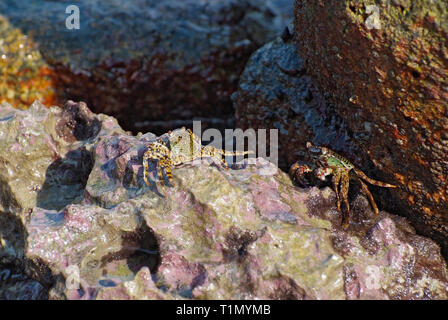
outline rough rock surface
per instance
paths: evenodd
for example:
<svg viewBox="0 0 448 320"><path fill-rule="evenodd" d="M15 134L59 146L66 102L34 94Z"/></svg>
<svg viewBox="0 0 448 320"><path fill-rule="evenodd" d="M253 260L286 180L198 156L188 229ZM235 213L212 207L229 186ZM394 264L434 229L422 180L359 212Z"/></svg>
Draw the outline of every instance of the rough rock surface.
<svg viewBox="0 0 448 320"><path fill-rule="evenodd" d="M25 275L33 276L35 268L44 287L48 285L49 279L42 280L42 274L49 275L44 267L26 258L25 248L28 231L23 227L29 222L37 207L55 210L59 210L69 204L80 200L93 163L90 154L91 149L98 137L115 132L125 134L115 119L104 115L93 115L84 103L75 104L69 101L63 109L56 107L47 109L41 104L36 102L25 111L17 110L6 104L0 106L0 182L0 219L2 225L0 235L0 264L4 274L1 291L6 298L27 296L32 297L42 296L38 289Z"/></svg>
<svg viewBox="0 0 448 320"><path fill-rule="evenodd" d="M238 89L232 96L236 113L236 127L246 129L278 128L279 146L279 166L286 169L293 163L304 156L303 151L308 140L318 145L331 145L335 151L351 154L355 153L356 147L352 140L348 129L342 118L335 114L333 106L327 102L305 70L305 66L297 51L296 45L289 29L285 29L283 35L259 49L250 58L240 78Z"/></svg>
<svg viewBox="0 0 448 320"><path fill-rule="evenodd" d="M267 1L267 5L274 11L283 18L283 21L288 22L288 23L293 21L294 17L294 1L292 0L274 0L270 1Z"/></svg>
<svg viewBox="0 0 448 320"><path fill-rule="evenodd" d="M400 186L392 194L401 201L403 209L420 232L430 235L441 242L448 256L448 113L448 2L427 0L417 1L404 0L384 1L325 1L325 5L318 1L296 0L295 5L295 31L298 45L308 71L312 74L321 89L331 93L336 112L343 118L357 137L356 141L365 152L361 156L371 159L377 168L383 172L382 176ZM367 5L376 5L379 11L379 20L375 22L375 14L367 12Z"/></svg>
<svg viewBox="0 0 448 320"><path fill-rule="evenodd" d="M32 35L45 59L53 68L52 76L63 100L68 99L86 101L93 110L115 116L125 129L144 132L156 129L162 133L172 128L163 123L167 120L189 121L194 116L210 122L217 118L233 117L230 95L236 88L239 75L251 53L266 42L272 40L285 23L281 9L286 5L286 1L274 4L264 0L141 0L130 2L126 0L102 1L80 1L80 29L67 30L65 24L67 3L47 0L29 1L5 0L0 2L0 11L25 33Z"/></svg>
<svg viewBox="0 0 448 320"><path fill-rule="evenodd" d="M0 214L0 263L3 274L17 272L8 270L13 263L22 268L25 281L9 287L19 297L22 292L39 291L33 280L42 286L41 293L53 299L170 299L174 298L221 299L448 299L448 279L447 266L440 254L440 249L433 241L417 235L405 219L382 212L373 218L367 199L359 195L353 202L354 219L348 231L341 229L340 214L335 210L335 194L328 188L301 189L294 186L287 175L262 158L245 160L240 164L235 164L227 171L204 160L179 166L173 170L174 186L163 186L154 180L149 188L142 180L142 157L147 144L157 138L152 133L132 137L121 130L112 117L92 114L84 104L68 103L63 109L53 108L48 109L36 103L27 111L20 111L4 105L0 109L0 146L6 153L1 155ZM47 196L39 203L39 192L46 183ZM178 130L159 138L173 140ZM156 177L153 163L150 169L150 177ZM79 155L86 149L86 159ZM73 192L69 192L68 185L72 185Z"/></svg>

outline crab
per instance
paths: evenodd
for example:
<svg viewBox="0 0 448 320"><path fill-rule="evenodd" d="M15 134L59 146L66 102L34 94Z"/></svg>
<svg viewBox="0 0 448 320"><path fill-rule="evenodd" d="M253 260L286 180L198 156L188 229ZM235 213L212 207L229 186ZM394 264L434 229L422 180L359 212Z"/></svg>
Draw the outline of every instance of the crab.
<svg viewBox="0 0 448 320"><path fill-rule="evenodd" d="M173 185L172 168L179 165L203 158L208 158L222 164L227 171L228 165L223 156L235 156L252 154L252 151L242 151L232 152L216 148L212 146L203 146L199 137L190 130L183 128L168 133L168 143L161 139L151 143L143 156L143 162L144 172L143 177L146 184L150 187L150 182L148 181L149 161L157 161L157 172L159 181L164 184L164 172L167 177L171 185Z"/></svg>
<svg viewBox="0 0 448 320"><path fill-rule="evenodd" d="M320 180L325 181L327 176L332 175L332 182L333 188L336 194L336 198L337 210L342 213L341 208L341 199L345 206L345 213L343 213L343 227L347 229L350 222L350 208L348 198L349 182L351 178L357 178L361 186L361 191L367 196L376 216L379 211L374 199L365 182L378 186L388 188L396 188L396 186L391 184L375 180L366 176L367 175L355 167L350 161L328 148L324 147L314 146L311 142L307 142L306 146L309 154L314 163L313 168L301 162L297 162L292 165L290 169L290 175L296 180L305 185L305 178L308 173L314 173L314 176Z"/></svg>

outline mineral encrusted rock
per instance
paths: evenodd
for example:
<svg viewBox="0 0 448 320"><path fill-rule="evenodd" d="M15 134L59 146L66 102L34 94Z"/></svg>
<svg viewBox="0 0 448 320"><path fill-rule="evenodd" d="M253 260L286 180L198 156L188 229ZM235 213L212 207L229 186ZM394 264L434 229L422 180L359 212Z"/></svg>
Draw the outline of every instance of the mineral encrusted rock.
<svg viewBox="0 0 448 320"><path fill-rule="evenodd" d="M400 186L391 193L418 230L438 240L448 252L448 96L448 2L425 0L419 1L402 0L386 1L347 1L331 0L323 2L310 0L295 0L295 34L300 52L307 69L323 92L329 92L336 111L353 132L357 143L365 152L358 156L370 159L382 173L382 177ZM368 12L367 7L374 5L380 14L376 20L374 11Z"/></svg>
<svg viewBox="0 0 448 320"><path fill-rule="evenodd" d="M67 3L47 0L27 1L5 0L0 2L0 10L14 25L33 37L46 61L53 69L52 75L60 98L86 101L93 111L115 116L123 127L136 132L156 129L162 133L172 128L163 121L172 120L188 122L194 115L210 122L218 118L234 118L230 95L236 88L239 75L251 53L268 41L272 40L286 23L282 11L287 2L280 2L273 5L264 0L142 0L130 2L126 0L108 1L81 1L78 5L80 9L80 29L67 30L65 24Z"/></svg>
<svg viewBox="0 0 448 320"><path fill-rule="evenodd" d="M4 152L0 156L0 217L4 223L0 224L0 265L3 270L22 268L24 280L7 288L16 292L16 297L34 281L42 285L42 294L54 299L178 299L448 299L447 266L440 253L440 248L431 240L417 235L406 219L383 211L375 218L366 199L359 195L353 202L353 222L347 232L340 228L341 218L335 207L335 196L329 187L302 189L293 185L289 177L272 164L261 158L244 160L242 164L235 164L227 171L204 160L179 166L173 170L174 186L163 186L155 180L149 187L142 180L142 157L147 145L158 137L150 133L133 136L120 129L113 118L91 113L85 104L69 102L62 110L56 107L48 109L36 102L28 111L20 111L6 105L0 106L0 145ZM153 163L149 177L156 177ZM172 135L166 134L158 138L169 140Z"/></svg>

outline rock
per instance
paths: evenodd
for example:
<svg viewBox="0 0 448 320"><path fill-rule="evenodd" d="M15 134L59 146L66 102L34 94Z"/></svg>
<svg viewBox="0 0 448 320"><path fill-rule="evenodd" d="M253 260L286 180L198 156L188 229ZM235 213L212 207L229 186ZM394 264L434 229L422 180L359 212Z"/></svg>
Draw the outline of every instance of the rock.
<svg viewBox="0 0 448 320"><path fill-rule="evenodd" d="M448 136L446 132L448 128L448 45L446 41L448 33L448 4L443 1L416 1L399 0L390 2L380 1L326 1L324 6L315 1L297 0L295 4L295 33L300 52L307 69L321 89L330 93L337 113L342 117L356 138L356 142L365 152L358 156L371 160L382 174L378 178L392 182L400 187L391 192L402 210L411 220L420 233L429 235L442 244L444 251L448 257ZM372 12L367 9L370 5L376 6ZM378 10L379 18L377 22L375 10Z"/></svg>
<svg viewBox="0 0 448 320"><path fill-rule="evenodd" d="M288 0L270 0L272 1L267 1L267 5L274 11L282 17L284 22L285 21L289 23L293 21L294 17L294 1ZM284 27L283 25L282 28Z"/></svg>
<svg viewBox="0 0 448 320"><path fill-rule="evenodd" d="M96 300L151 300L174 299L174 297L170 295L165 293L157 288L152 279L150 271L147 267L143 267L136 275L132 281L125 282L116 287L102 289L98 295Z"/></svg>
<svg viewBox="0 0 448 320"><path fill-rule="evenodd" d="M64 100L69 99L86 101L95 111L115 116L126 129L145 132L156 129L161 133L171 129L164 121L183 121L190 125L192 117L201 117L204 121L212 123L219 119L234 118L230 95L236 88L239 75L251 53L264 43L273 39L285 24L281 10L287 3L281 2L271 5L262 0L176 0L141 0L131 4L125 0L120 0L109 3L98 1L84 1L80 7L80 29L65 29L67 3L46 0L30 1L5 0L0 3L0 11L27 34L32 34L46 60L54 68L53 77L58 89L58 95Z"/></svg>
<svg viewBox="0 0 448 320"><path fill-rule="evenodd" d="M33 102L38 99L47 105L53 105L56 101L55 92L56 86L51 77L52 71L41 55L35 43L19 29L12 26L8 19L4 16L0 14L0 74L1 78L0 83L0 103L7 102L21 109L28 107Z"/></svg>
<svg viewBox="0 0 448 320"><path fill-rule="evenodd" d="M16 212L21 219L28 215L28 211L36 206L47 209L61 209L81 196L93 163L90 153L92 148L100 137L108 133L118 132L125 134L114 118L103 115L96 115L91 112L84 103L76 103L69 101L63 109L56 107L47 109L41 104L36 101L27 111L15 110L9 105L2 105L0 109L0 133L1 131L0 147L2 151L0 155L0 179L4 196L9 200L1 203L0 211Z"/></svg>
<svg viewBox="0 0 448 320"><path fill-rule="evenodd" d="M0 298L3 300L44 300L48 299L48 295L44 287L37 281L26 279L23 274L11 274L7 268L2 271L4 277L0 286Z"/></svg>
<svg viewBox="0 0 448 320"><path fill-rule="evenodd" d="M96 140L107 132L111 134L115 132L125 134L113 118L103 115L93 115L83 102L78 104L69 101L63 109L57 107L47 108L36 102L25 111L17 110L6 104L0 105L0 178L0 219L2 226L0 241L0 265L2 269L21 274L24 268L29 275L36 266L32 261L27 260L25 249L28 232L24 227L38 211L37 207L44 209L59 210L82 198L82 194L93 163L90 152Z"/></svg>
<svg viewBox="0 0 448 320"><path fill-rule="evenodd" d="M329 187L302 189L294 186L287 175L262 158L245 160L227 170L204 159L175 167L173 171L174 182L171 187L154 180L149 187L142 180L142 157L148 145L156 139L174 141L186 129L177 129L160 137L150 134L131 136L121 130L112 118L91 113L84 104L71 102L62 110L56 108L46 109L37 103L27 111L19 111L3 105L0 111L0 145L3 150L9 150L22 139L21 149L15 146L15 157L35 169L18 171L2 157L0 204L0 218L16 226L17 232L11 233L11 226L0 224L0 253L23 268L27 279L40 282L50 299L257 299L448 299L448 278L446 262L442 259L439 247L431 240L417 235L406 219L381 211L378 216L373 216L366 198L360 195L353 201L353 221L348 231L341 228L341 216L335 209L335 196ZM84 186L79 179L70 180L67 172L75 172L81 177L83 157L70 158L71 168L60 171L61 180L50 179L51 186L59 182L63 188L72 180L74 191L65 203L52 200L39 205L38 194L23 189L29 184L41 183L51 163L51 150L58 152L64 160L70 152L84 146L91 158L86 166ZM89 133L76 139L76 129L81 126ZM153 162L150 167L150 178L157 177ZM21 134L36 134L27 140ZM59 194L69 192L61 187Z"/></svg>
<svg viewBox="0 0 448 320"><path fill-rule="evenodd" d="M319 91L311 78L305 71L305 66L297 51L296 46L289 29L285 29L283 36L257 50L250 58L241 76L238 90L232 96L236 113L237 128L250 129L274 128L278 129L279 145L279 166L287 170L292 163L305 156L303 151L307 141L311 141L318 145L331 145L334 150L355 154L356 146L353 142L346 124L334 111L334 106L328 103L323 95Z"/></svg>

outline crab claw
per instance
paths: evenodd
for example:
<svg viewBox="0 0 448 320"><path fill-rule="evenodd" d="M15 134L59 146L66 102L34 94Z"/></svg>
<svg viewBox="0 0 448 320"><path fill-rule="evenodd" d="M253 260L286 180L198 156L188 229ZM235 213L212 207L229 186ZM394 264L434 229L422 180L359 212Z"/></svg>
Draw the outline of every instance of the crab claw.
<svg viewBox="0 0 448 320"><path fill-rule="evenodd" d="M290 168L289 173L292 178L297 181L302 185L304 186L308 186L309 185L305 180L305 175L310 172L312 172L312 170L309 166L305 164L300 164L299 162L295 162Z"/></svg>

